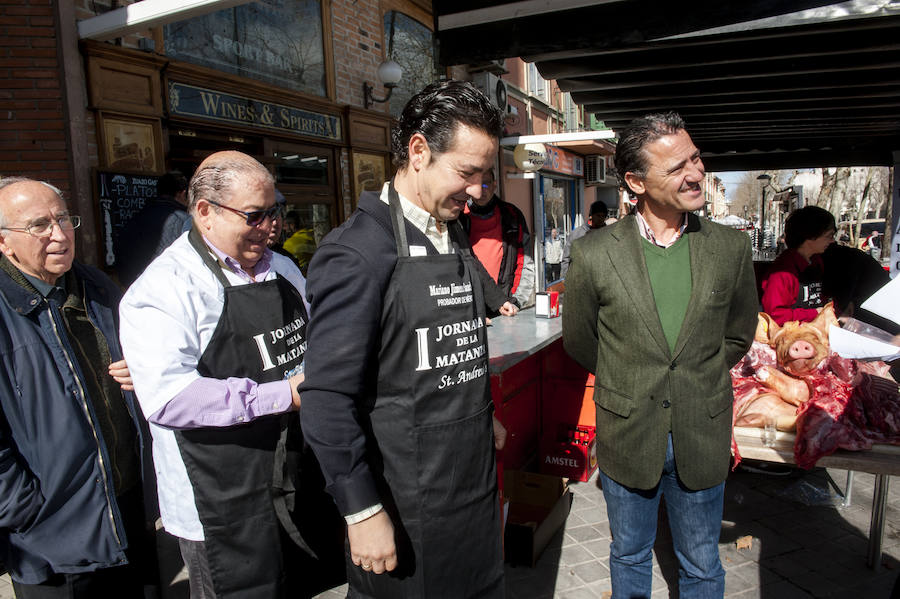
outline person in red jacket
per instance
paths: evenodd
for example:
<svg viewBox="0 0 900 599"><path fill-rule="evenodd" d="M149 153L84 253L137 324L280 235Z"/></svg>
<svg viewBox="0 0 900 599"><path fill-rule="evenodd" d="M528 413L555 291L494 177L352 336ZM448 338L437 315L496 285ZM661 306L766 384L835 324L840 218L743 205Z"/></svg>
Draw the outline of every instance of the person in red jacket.
<svg viewBox="0 0 900 599"><path fill-rule="evenodd" d="M785 224L785 242L787 249L776 258L762 284L762 309L780 325L793 320L804 322L812 321L818 315L818 308L824 305L826 299L822 291L823 265L821 255L834 240L836 229L835 220L831 213L817 206L807 206L791 213Z"/></svg>
<svg viewBox="0 0 900 599"><path fill-rule="evenodd" d="M482 195L477 199L471 198L458 220L469 237L473 252L493 280L518 308L525 307L531 304L534 290L535 274L531 251L531 238L524 215L515 205L500 199L496 193L496 181L493 168L483 176Z"/></svg>

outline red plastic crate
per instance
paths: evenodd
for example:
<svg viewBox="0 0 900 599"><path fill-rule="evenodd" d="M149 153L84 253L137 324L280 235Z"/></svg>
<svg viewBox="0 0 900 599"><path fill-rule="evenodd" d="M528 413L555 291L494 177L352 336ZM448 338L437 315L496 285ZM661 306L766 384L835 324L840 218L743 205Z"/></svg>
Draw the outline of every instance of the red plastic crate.
<svg viewBox="0 0 900 599"><path fill-rule="evenodd" d="M555 434L545 435L541 442L540 462L540 472L544 474L550 474L584 482L588 480L597 467L596 450L596 431L594 426L571 426L561 425Z"/></svg>

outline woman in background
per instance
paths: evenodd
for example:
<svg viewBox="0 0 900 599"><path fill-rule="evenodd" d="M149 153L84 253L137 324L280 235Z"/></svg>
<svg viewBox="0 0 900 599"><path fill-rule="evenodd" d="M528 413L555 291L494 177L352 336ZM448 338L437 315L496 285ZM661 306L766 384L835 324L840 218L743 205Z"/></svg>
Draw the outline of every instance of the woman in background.
<svg viewBox="0 0 900 599"><path fill-rule="evenodd" d="M780 325L793 320L808 322L815 318L820 307L827 301L822 286L824 268L821 256L827 247L833 243L836 230L835 219L831 213L817 206L807 206L791 213L786 221L784 235L787 249L776 258L762 283L762 309Z"/></svg>

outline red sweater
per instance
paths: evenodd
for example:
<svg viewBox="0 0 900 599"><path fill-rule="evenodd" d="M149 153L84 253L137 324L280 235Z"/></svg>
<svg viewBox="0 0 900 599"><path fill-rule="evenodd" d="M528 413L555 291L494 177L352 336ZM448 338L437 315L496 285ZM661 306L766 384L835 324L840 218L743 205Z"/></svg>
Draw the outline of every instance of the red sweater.
<svg viewBox="0 0 900 599"><path fill-rule="evenodd" d="M796 249L788 249L778 256L762 284L763 293L762 298L762 309L768 314L780 325L793 320L804 322L812 321L818 314L819 309L797 307L801 273L814 277L821 282L822 266L821 256L815 255L809 263ZM808 269L813 269L810 273L804 273Z"/></svg>

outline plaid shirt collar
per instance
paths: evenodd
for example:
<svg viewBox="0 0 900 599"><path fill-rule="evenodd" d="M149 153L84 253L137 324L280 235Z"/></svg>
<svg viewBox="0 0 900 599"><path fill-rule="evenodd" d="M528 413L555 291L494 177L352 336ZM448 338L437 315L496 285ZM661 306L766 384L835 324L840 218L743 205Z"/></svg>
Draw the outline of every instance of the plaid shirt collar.
<svg viewBox="0 0 900 599"><path fill-rule="evenodd" d="M640 212L636 210L635 214L637 221L640 235L649 242L657 246L664 248L670 247L678 241L684 233L688 225L688 213L685 212L682 224L671 239L665 243L658 241L652 230Z"/></svg>
<svg viewBox="0 0 900 599"><path fill-rule="evenodd" d="M398 192L402 211L405 218L431 241L439 253L445 254L450 252L449 237L446 224L437 220L429 213L420 207L414 204ZM380 200L389 205L389 181L383 185Z"/></svg>

